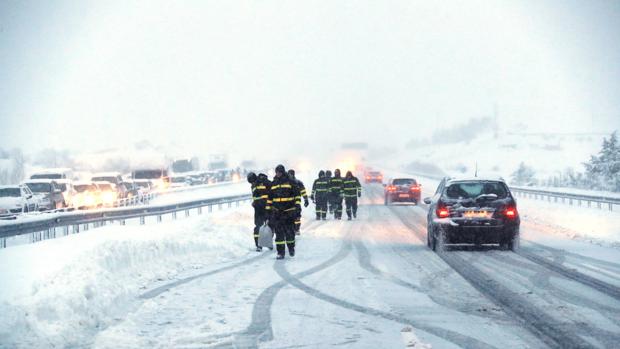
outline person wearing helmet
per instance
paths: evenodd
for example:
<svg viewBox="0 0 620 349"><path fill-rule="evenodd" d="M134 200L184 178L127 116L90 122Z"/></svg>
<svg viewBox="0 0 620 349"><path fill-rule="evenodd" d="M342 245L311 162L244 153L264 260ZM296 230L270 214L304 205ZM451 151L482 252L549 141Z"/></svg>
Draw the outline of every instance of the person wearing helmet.
<svg viewBox="0 0 620 349"><path fill-rule="evenodd" d="M308 207L309 203L307 193L304 185L302 181L301 181L295 177L295 169L288 169L288 175L292 182L296 184L300 193L299 202L303 196L304 203L304 207ZM297 215L294 224L294 230L296 235L300 235L301 219L301 214L302 210L301 205L297 205Z"/></svg>
<svg viewBox="0 0 620 349"><path fill-rule="evenodd" d="M328 190L329 180L327 179L323 170L320 170L318 176L318 177L314 182L312 188L311 196L311 200L315 203L316 216L316 220L326 220L327 208L328 194Z"/></svg>
<svg viewBox="0 0 620 349"><path fill-rule="evenodd" d="M346 175L344 179L344 187L343 185L344 192L344 196L348 220L351 220L352 218L356 218L358 197L361 197L361 185L357 177L353 176L352 171L347 171Z"/></svg>
<svg viewBox="0 0 620 349"><path fill-rule="evenodd" d="M284 259L286 247L291 257L295 256L295 240L294 223L297 215L298 207L301 203L300 199L301 195L298 187L289 177L283 165L278 165L275 170L276 173L269 191L267 202L267 210L270 211L270 221L275 231L275 242L277 253L277 259Z"/></svg>
<svg viewBox="0 0 620 349"><path fill-rule="evenodd" d="M327 190L328 189L326 198L328 211L329 214L333 214L333 209L332 202L333 202L330 188L330 184L332 176L332 174L331 170L326 170L325 174L325 178L328 184Z"/></svg>
<svg viewBox="0 0 620 349"><path fill-rule="evenodd" d="M340 173L340 169L336 169L334 172L334 177L330 181L330 192L332 201L332 205L335 219L340 220L342 216L342 211L343 191L343 187L344 183Z"/></svg>
<svg viewBox="0 0 620 349"><path fill-rule="evenodd" d="M254 209L254 221L255 225L253 231L254 240L257 252L262 251L262 247L258 246L259 231L262 225L264 225L268 217L266 208L269 190L269 182L266 175L262 174L258 176L253 172L247 174L247 181L251 184L252 198L252 205Z"/></svg>

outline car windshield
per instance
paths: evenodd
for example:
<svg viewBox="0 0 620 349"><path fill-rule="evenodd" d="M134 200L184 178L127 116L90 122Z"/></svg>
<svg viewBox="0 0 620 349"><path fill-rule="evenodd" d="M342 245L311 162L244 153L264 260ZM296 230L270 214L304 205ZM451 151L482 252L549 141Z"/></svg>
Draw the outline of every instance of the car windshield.
<svg viewBox="0 0 620 349"><path fill-rule="evenodd" d="M19 188L0 188L0 197L19 197L21 196L21 192Z"/></svg>
<svg viewBox="0 0 620 349"><path fill-rule="evenodd" d="M96 191L97 190L95 186L91 184L84 184L82 185L75 185L74 188L77 192L94 191Z"/></svg>
<svg viewBox="0 0 620 349"><path fill-rule="evenodd" d="M497 198L505 198L507 195L506 185L501 182L481 181L472 181L470 182L461 182L450 184L445 191L447 197L451 199L474 199L482 195L493 194L497 195Z"/></svg>
<svg viewBox="0 0 620 349"><path fill-rule="evenodd" d="M104 176L100 177L94 177L90 179L93 181L99 181L106 182L117 183L118 181L116 177L114 176Z"/></svg>
<svg viewBox="0 0 620 349"><path fill-rule="evenodd" d="M46 174L36 174L31 176L30 179L61 179L63 178L62 174L53 173L50 173Z"/></svg>
<svg viewBox="0 0 620 349"><path fill-rule="evenodd" d="M98 184L99 189L103 191L112 191L113 189L111 185L109 184Z"/></svg>
<svg viewBox="0 0 620 349"><path fill-rule="evenodd" d="M49 183L27 183L26 185L30 188L32 192L39 193L47 193L51 192L51 184Z"/></svg>
<svg viewBox="0 0 620 349"><path fill-rule="evenodd" d="M407 178L403 179L394 179L393 181L393 185L416 185L417 183L415 179Z"/></svg>
<svg viewBox="0 0 620 349"><path fill-rule="evenodd" d="M166 175L165 171L159 170L139 170L133 172L133 178L136 179L156 179L161 178L161 177Z"/></svg>

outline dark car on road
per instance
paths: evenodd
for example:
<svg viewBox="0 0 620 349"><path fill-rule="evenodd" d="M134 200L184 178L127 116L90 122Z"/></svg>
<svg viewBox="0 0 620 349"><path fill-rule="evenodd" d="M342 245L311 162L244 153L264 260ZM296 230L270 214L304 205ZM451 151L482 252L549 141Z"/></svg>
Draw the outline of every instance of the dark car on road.
<svg viewBox="0 0 620 349"><path fill-rule="evenodd" d="M462 179L444 178L439 185L435 194L432 198L425 198L424 202L430 206L427 217L427 245L434 250L448 244L472 244L476 245L491 244L499 244L500 248L507 250L513 250L518 246L520 221L516 202L508 187L502 179L486 179L476 177Z"/></svg>
<svg viewBox="0 0 620 349"><path fill-rule="evenodd" d="M414 178L397 178L391 180L384 190L385 206L395 202L402 202L419 203L421 200L421 186Z"/></svg>
<svg viewBox="0 0 620 349"><path fill-rule="evenodd" d="M365 173L365 183L383 183L383 175L381 172L377 171L370 171Z"/></svg>

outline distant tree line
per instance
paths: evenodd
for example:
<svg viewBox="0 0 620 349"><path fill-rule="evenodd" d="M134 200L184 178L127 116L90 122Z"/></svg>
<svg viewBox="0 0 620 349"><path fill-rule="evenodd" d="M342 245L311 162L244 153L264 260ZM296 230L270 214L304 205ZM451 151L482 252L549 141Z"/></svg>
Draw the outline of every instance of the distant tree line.
<svg viewBox="0 0 620 349"><path fill-rule="evenodd" d="M613 132L609 138L604 138L601 148L597 155L592 155L588 161L583 163L584 171L580 172L568 167L564 172L540 181L536 179L534 170L522 162L512 175L512 183L516 185L539 185L557 187L568 187L597 190L620 192L620 147L617 132Z"/></svg>

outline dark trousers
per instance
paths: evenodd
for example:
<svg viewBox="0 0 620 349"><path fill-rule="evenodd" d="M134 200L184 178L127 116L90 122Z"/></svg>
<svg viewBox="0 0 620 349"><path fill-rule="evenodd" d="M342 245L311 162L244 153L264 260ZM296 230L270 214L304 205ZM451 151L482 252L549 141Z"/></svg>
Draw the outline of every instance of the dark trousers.
<svg viewBox="0 0 620 349"><path fill-rule="evenodd" d="M342 216L342 211L343 199L341 195L339 194L334 194L332 198L332 204L333 208L334 216L336 219L340 219Z"/></svg>
<svg viewBox="0 0 620 349"><path fill-rule="evenodd" d="M345 202L347 215L350 219L352 217L350 216L356 217L357 210L358 204L358 200L357 196L351 196L349 197L345 197Z"/></svg>
<svg viewBox="0 0 620 349"><path fill-rule="evenodd" d="M295 237L294 224L296 216L296 210L290 211L282 211L274 212L273 219L274 220L273 224L275 232L275 243L277 252L280 256L285 254L285 246L288 246L289 254L295 252Z"/></svg>
<svg viewBox="0 0 620 349"><path fill-rule="evenodd" d="M322 196L317 195L316 198L315 204L316 214L316 218L318 219L322 219L326 218L326 217L328 210L327 204L328 205L327 195L320 195Z"/></svg>
<svg viewBox="0 0 620 349"><path fill-rule="evenodd" d="M267 212L264 206L258 206L254 207L254 221L255 225L253 233L254 235L254 239L256 247L258 247L259 229L260 231L261 226L263 226L267 218Z"/></svg>
<svg viewBox="0 0 620 349"><path fill-rule="evenodd" d="M299 207L296 212L294 224L294 232L300 232L301 220L301 215L302 217L301 211L301 207Z"/></svg>

